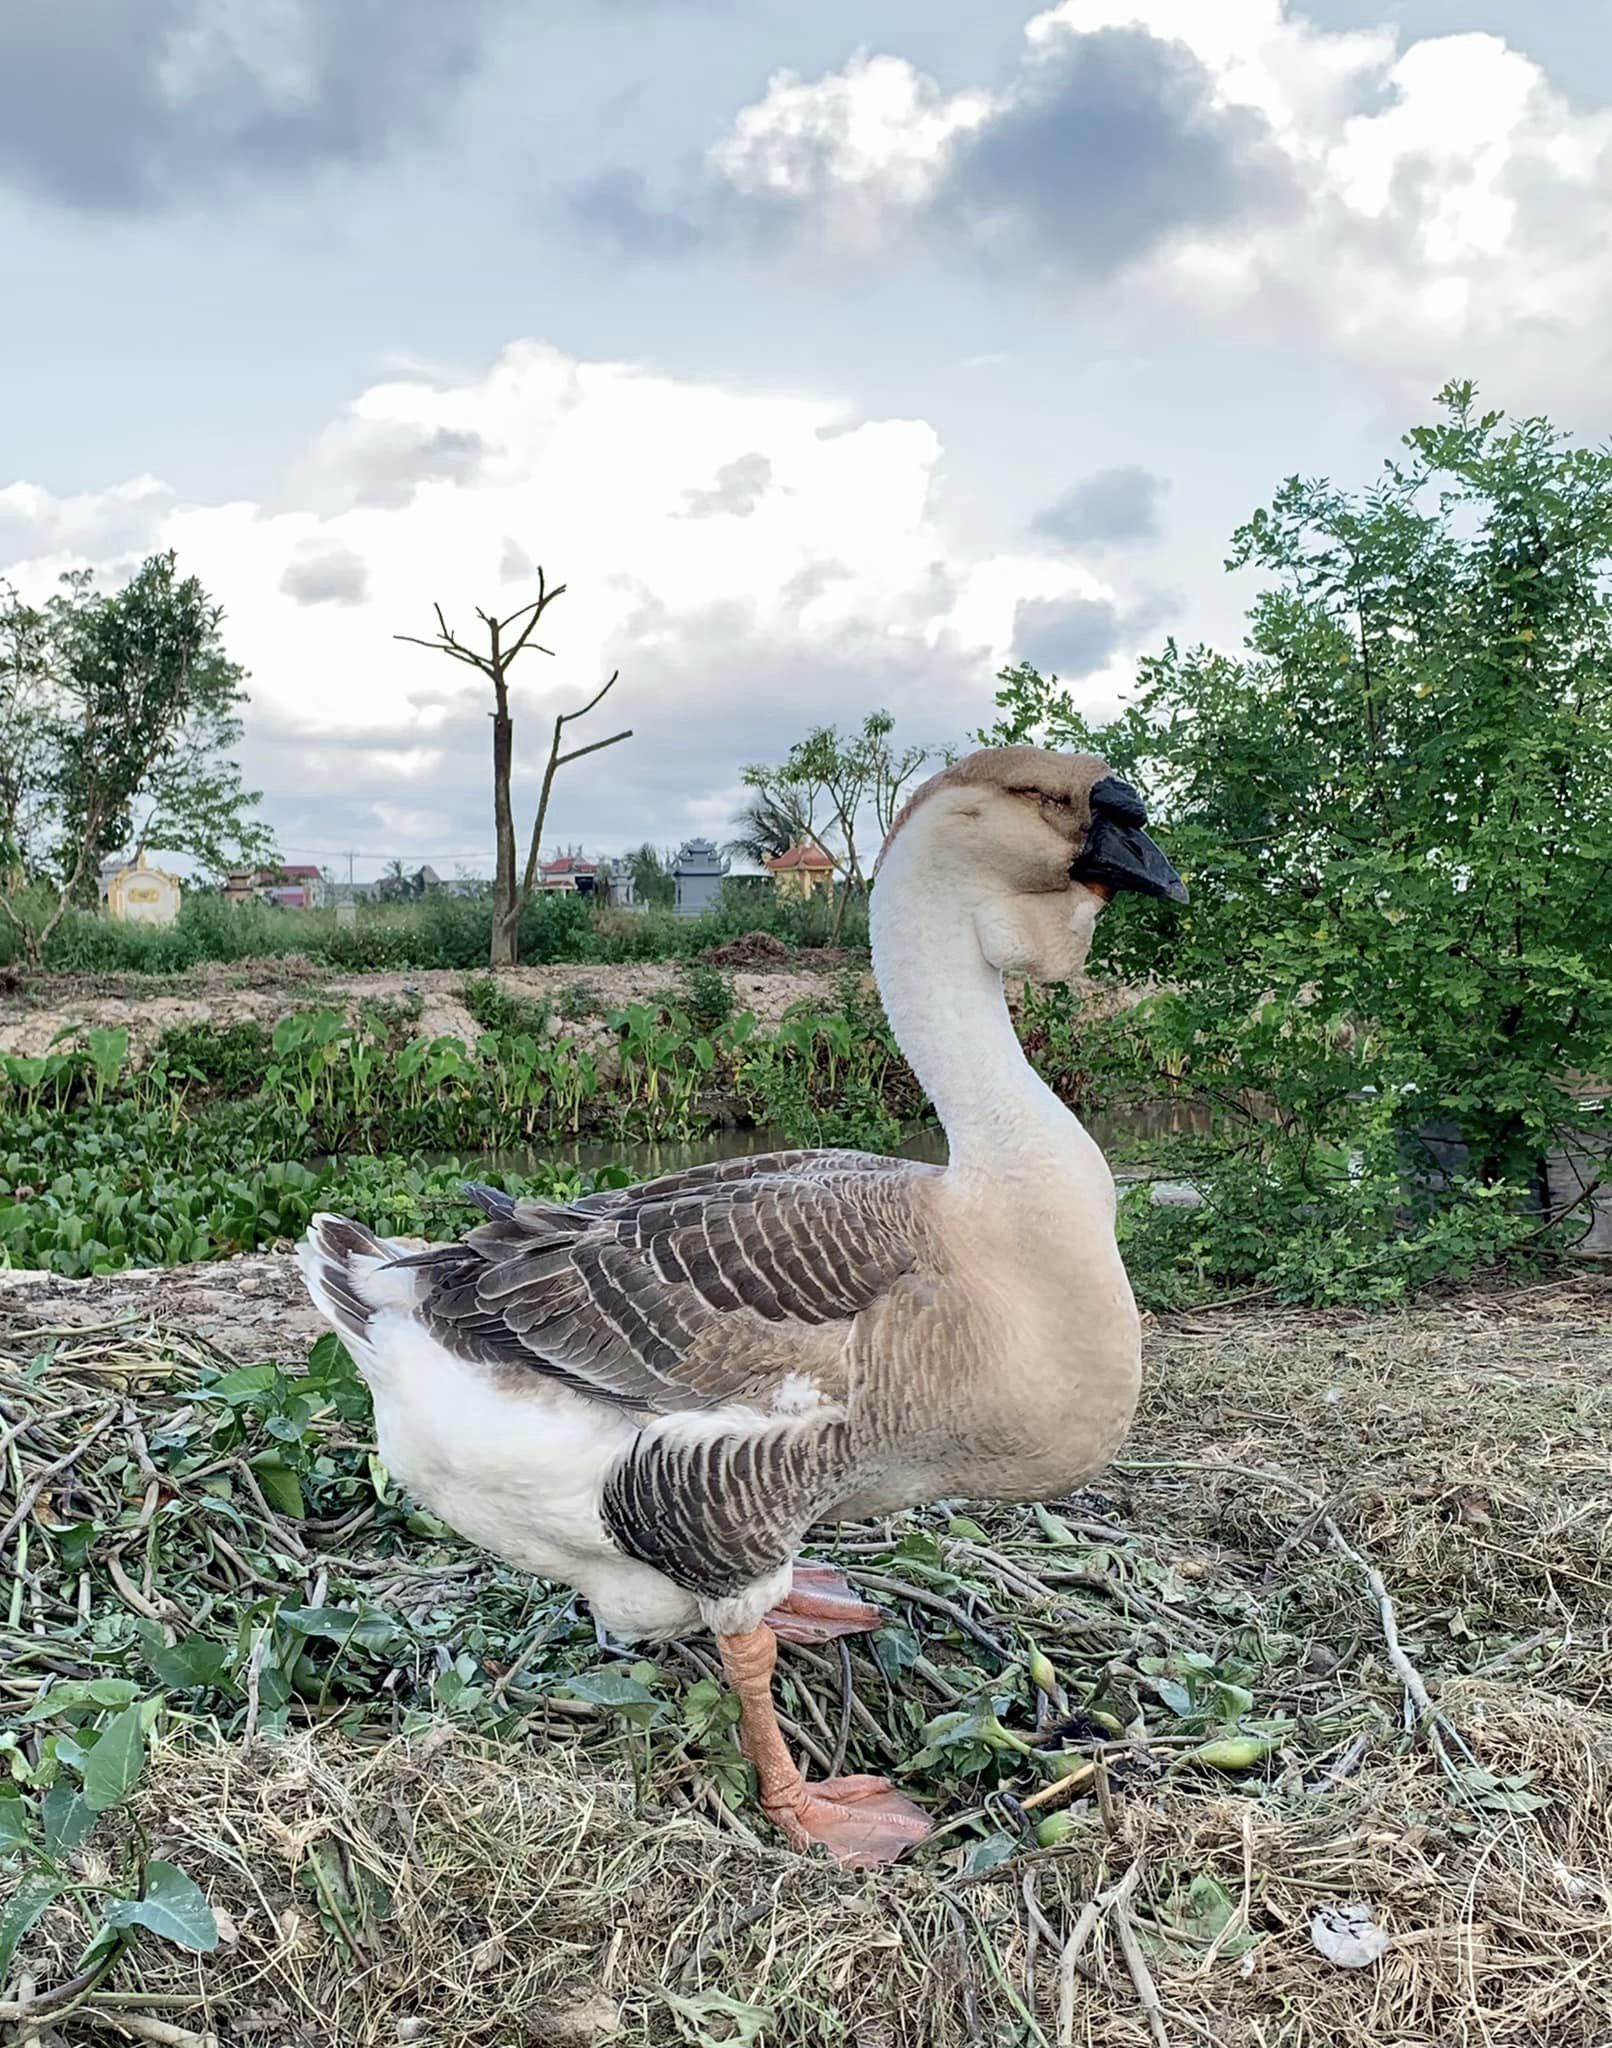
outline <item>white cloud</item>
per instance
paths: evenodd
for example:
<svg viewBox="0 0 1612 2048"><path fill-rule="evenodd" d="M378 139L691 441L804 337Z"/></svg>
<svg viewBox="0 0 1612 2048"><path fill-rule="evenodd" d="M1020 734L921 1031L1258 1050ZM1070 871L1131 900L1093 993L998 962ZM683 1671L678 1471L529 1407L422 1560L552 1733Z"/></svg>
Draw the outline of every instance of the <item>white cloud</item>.
<svg viewBox="0 0 1612 2048"><path fill-rule="evenodd" d="M392 637L433 632L433 601L468 639L481 635L473 607L513 611L527 589L508 580L513 547L569 585L541 634L556 659L529 652L515 672L528 774L553 710L578 704L614 666L623 676L596 729L631 723L636 741L567 777L554 831L608 844L680 833L731 811L743 762L782 750L819 718L849 719L885 702L912 735L950 741L984 714L1021 602L1113 595L1082 563L1054 550L979 555L951 542L930 501L941 444L923 419L856 420L824 397L726 390L519 342L474 380L400 379L367 390L313 442L278 503L180 504L150 479L65 502L26 485L0 495L0 508L27 533L12 574L27 595L43 595L63 568L169 545L225 607L227 645L253 674L246 763L290 849L409 837L411 851L472 848L486 838L486 688L471 671ZM766 485L689 519L688 502L737 469ZM1089 685L1094 702L1111 701L1131 671L1121 656ZM475 453L447 467L427 459L410 481L402 449Z"/></svg>
<svg viewBox="0 0 1612 2048"><path fill-rule="evenodd" d="M1137 303L1294 335L1371 371L1403 398L1459 373L1499 380L1526 404L1569 402L1594 388L1612 359L1612 108L1575 109L1532 59L1497 36L1470 32L1402 43L1391 27L1335 34L1315 27L1279 0L1064 0L1028 23L1020 69L1000 91L948 94L900 58L862 54L814 83L780 76L709 157L737 197L779 196L838 220L852 207L862 241L899 251L947 199L967 201L974 146L1018 120L1056 67L1093 61L1113 35L1143 36L1194 65L1218 114L1259 124L1269 200L1193 213L1187 179L1170 196L1178 215L1133 235L1125 287ZM1066 282L1085 287L1104 272L1089 263L1074 202L1047 203L1047 181L1056 179L1055 138L1037 138L1045 173L1038 215L1045 272L1056 273L1061 242ZM982 254L955 233L938 245L968 263ZM1026 149L1014 161L1019 176L1036 185L1038 162ZM1112 200L1093 190L1094 210Z"/></svg>
<svg viewBox="0 0 1612 2048"><path fill-rule="evenodd" d="M914 207L927 198L942 175L952 143L988 118L994 103L990 93L970 90L947 96L933 79L902 58L863 51L842 70L810 83L787 69L771 77L764 99L739 113L731 132L708 152L708 165L733 191L745 197L818 204L847 235L876 234L884 211Z"/></svg>

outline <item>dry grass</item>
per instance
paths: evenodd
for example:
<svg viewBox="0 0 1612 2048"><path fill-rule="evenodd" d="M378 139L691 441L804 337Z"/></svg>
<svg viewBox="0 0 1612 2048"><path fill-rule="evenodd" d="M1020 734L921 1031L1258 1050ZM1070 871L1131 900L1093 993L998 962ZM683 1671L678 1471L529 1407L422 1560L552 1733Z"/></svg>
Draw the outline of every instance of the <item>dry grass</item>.
<svg viewBox="0 0 1612 2048"><path fill-rule="evenodd" d="M712 1792L722 1733L621 1723L564 1695L564 1662L546 1665L493 1728L375 1709L348 1689L339 1714L272 1739L174 1740L136 1798L90 1841L91 1880L134 1851L137 1830L204 1884L232 1938L202 1960L146 1940L86 2005L14 2027L19 2045L137 2039L277 2048L518 2048L740 2041L875 2048L1065 2041L1100 2048L1353 2048L1602 2048L1612 2037L1612 1827L1606 1816L1612 1721L1603 1711L1612 1584L1612 1294L1588 1286L1458 1303L1390 1319L1208 1316L1152 1331L1148 1409L1106 1492L1067 1505L1079 1549L1019 1510L841 1533L841 1561L882 1579L923 1660L893 1688L858 1646L851 1761L878 1768L951 1693L996 1698L1009 1725L1090 1758L1066 1840L1037 1849L1017 1803L1051 1780L1038 1758L945 1753L911 1779L947 1828L915 1866L860 1879L774 1850ZM1241 1675L1275 1749L1242 1776L1194 1768L1142 1665L1192 1650ZM75 1337L31 1384L132 1395L134 1413L171 1412L199 1369L182 1339L149 1327ZM402 1541L387 1523L367 1558L351 1535L312 1539L334 1600L346 1579L405 1608L453 1549ZM11 1702L38 1688L43 1640L60 1674L105 1665L119 1633L91 1590L103 1648L74 1637L24 1563ZM445 1651L521 1619L509 1576L463 1561ZM1360 1900L1389 1940L1380 1962L1355 1971L1326 1960L1310 1936L1318 1908ZM1027 1638L1051 1650L1072 1705L1101 1704L1127 1725L1124 1737L1041 1712L1021 1668ZM41 1990L70 1979L88 1927L79 1908L48 1912L23 1953ZM1388 1659L1373 1569L1448 1734L1406 1725L1404 1685ZM825 1742L839 1709L837 1673L794 1659L784 1700L809 1737ZM137 1595L194 1600L193 1567L176 1542L147 1556ZM296 1573L239 1535L241 1559L297 1589ZM996 1657L924 1595L948 1604L1008 1652ZM554 1650L573 1669L593 1662L580 1628ZM697 1673L668 1663L660 1688L673 1704Z"/></svg>

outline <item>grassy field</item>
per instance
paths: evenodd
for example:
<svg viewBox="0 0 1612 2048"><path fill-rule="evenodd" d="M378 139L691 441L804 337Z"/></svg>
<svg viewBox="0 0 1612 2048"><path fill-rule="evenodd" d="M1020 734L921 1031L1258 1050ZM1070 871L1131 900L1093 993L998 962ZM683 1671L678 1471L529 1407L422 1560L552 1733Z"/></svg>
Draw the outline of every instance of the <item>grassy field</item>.
<svg viewBox="0 0 1612 2048"><path fill-rule="evenodd" d="M188 891L176 922L165 929L122 923L95 912L72 911L56 929L38 965L52 974L171 976L205 967L294 957L336 973L412 970L474 971L488 965L491 929L491 900L432 896L410 904L359 906L355 922L343 924L334 909L288 910L258 905L230 906L220 896ZM698 917L679 917L666 910L596 910L585 898L562 892L534 899L521 920L519 953L523 964L611 963L685 958L760 929L793 951L820 949L835 941L866 951L866 908L849 905L837 936L827 904L780 901L768 885L735 880L726 885L717 906ZM0 918L0 968L22 965L24 954L15 927Z"/></svg>
<svg viewBox="0 0 1612 2048"><path fill-rule="evenodd" d="M364 1395L317 1333L284 1257L185 1270L18 1284L0 1308L0 1529L8 1617L0 1698L20 1810L72 1792L115 1722L144 1700L144 1762L67 1859L73 1880L23 1939L4 2021L30 1984L43 2003L18 2038L485 2048L520 2043L998 2044L1597 2048L1612 2036L1612 1845L1605 1819L1612 1542L1612 1290L1589 1280L1374 1317L1221 1312L1149 1323L1146 1409L1121 1462L1097 1490L1046 1513L957 1505L821 1538L890 1619L847 1663L786 1648L782 1702L806 1758L892 1772L935 1813L937 1837L907 1868L856 1879L780 1852L754 1813L708 1644L604 1661L572 1599L470 1553L394 1493L372 1464ZM200 1956L145 1928L96 1972L83 1958L108 1898L162 1862L202 1887L223 1934ZM1331 1960L1353 1907L1374 1961Z"/></svg>

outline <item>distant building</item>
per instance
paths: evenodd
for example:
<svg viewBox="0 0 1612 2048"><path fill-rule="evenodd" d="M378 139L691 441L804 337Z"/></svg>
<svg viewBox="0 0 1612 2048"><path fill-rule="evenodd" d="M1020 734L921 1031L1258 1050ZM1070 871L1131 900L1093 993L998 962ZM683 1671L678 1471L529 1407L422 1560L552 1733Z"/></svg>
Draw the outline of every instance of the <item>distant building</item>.
<svg viewBox="0 0 1612 2048"><path fill-rule="evenodd" d="M539 891L590 894L594 892L599 877L601 864L585 858L575 851L557 855L539 866L537 884Z"/></svg>
<svg viewBox="0 0 1612 2048"><path fill-rule="evenodd" d="M303 909L322 907L328 902L330 886L319 867L308 864L281 864L231 872L226 877L222 890L226 901L237 906L256 901L284 908Z"/></svg>
<svg viewBox="0 0 1612 2048"><path fill-rule="evenodd" d="M728 862L711 841L701 838L688 841L681 847L671 867L675 886L674 908L677 915L697 916L717 905L728 869Z"/></svg>
<svg viewBox="0 0 1612 2048"><path fill-rule="evenodd" d="M546 893L579 893L615 908L638 908L632 872L627 862L620 858L590 859L573 847L540 864L537 879L538 891Z"/></svg>
<svg viewBox="0 0 1612 2048"><path fill-rule="evenodd" d="M823 891L832 892L836 868L832 858L816 845L795 844L781 855L767 858L763 864L774 878L779 893L804 901Z"/></svg>
<svg viewBox="0 0 1612 2048"><path fill-rule="evenodd" d="M430 865L423 865L410 873L390 873L382 876L374 886L374 894L379 901L390 903L415 901L441 890L441 879Z"/></svg>

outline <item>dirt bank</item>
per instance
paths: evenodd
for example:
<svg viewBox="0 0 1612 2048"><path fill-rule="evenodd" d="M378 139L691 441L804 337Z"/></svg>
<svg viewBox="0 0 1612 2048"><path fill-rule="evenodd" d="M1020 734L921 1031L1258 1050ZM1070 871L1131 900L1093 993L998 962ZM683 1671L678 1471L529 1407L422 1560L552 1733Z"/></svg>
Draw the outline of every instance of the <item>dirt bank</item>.
<svg viewBox="0 0 1612 2048"><path fill-rule="evenodd" d="M199 1023L274 1022L291 1011L325 1004L337 1005L355 1020L366 1004L420 1005L414 1029L428 1036L447 1034L472 1042L481 1030L463 1003L464 973L446 970L329 976L301 964L278 961L223 967L155 983L145 978L43 977L20 981L0 998L0 1050L31 1055L43 1053L62 1033L90 1027L128 1028L132 1045L144 1050L173 1027ZM511 995L551 1005L574 1036L601 1039L607 1012L629 1003L659 1000L680 989L680 962L663 961L593 966L570 964L505 970L494 977ZM736 1003L770 1028L797 1002L832 1007L839 969L794 965L731 971Z"/></svg>
<svg viewBox="0 0 1612 2048"><path fill-rule="evenodd" d="M210 966L190 976L162 980L144 977L38 976L0 984L0 1052L39 1055L62 1037L90 1027L127 1028L135 1051L147 1050L170 1028L200 1023L273 1022L293 1011L329 1003L356 1020L366 1004L418 1006L412 1029L428 1036L451 1035L472 1043L481 1030L462 1000L467 976L456 969L332 976L297 958ZM573 963L505 970L492 977L512 995L551 1006L557 1025L583 1043L604 1043L611 1035L604 1021L609 1012L630 1003L661 1001L681 993L683 962L658 961L590 966ZM834 1009L842 977L849 971L872 985L867 963L849 955L829 955L820 963L798 955L790 964L719 969L732 986L737 1008L754 1012L763 1027L772 1030L797 1003ZM1084 986L1081 999L1098 1015L1133 1002L1145 991L1095 983ZM1018 1008L1019 990L1009 989L1010 1008Z"/></svg>

